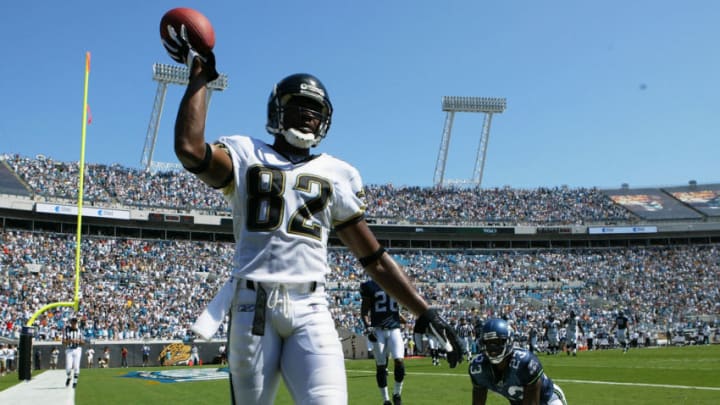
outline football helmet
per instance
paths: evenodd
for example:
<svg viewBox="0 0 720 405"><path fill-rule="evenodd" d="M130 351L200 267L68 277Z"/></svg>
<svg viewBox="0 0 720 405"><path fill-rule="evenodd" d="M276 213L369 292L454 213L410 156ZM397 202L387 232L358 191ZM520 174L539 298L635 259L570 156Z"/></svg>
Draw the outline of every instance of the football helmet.
<svg viewBox="0 0 720 405"><path fill-rule="evenodd" d="M483 326L479 341L481 350L493 364L499 364L508 356L512 353L513 343L513 333L507 322L501 319L495 318L485 322Z"/></svg>
<svg viewBox="0 0 720 405"><path fill-rule="evenodd" d="M317 146L326 135L330 127L333 108L324 85L313 74L299 73L288 76L275 85L269 97L268 106L268 115L266 127L267 131L275 136L281 135L292 145L298 148L305 149ZM314 133L306 133L297 128L285 128L284 117L286 107L289 101L297 96L311 99L321 106L321 111L310 111L317 116L320 122Z"/></svg>

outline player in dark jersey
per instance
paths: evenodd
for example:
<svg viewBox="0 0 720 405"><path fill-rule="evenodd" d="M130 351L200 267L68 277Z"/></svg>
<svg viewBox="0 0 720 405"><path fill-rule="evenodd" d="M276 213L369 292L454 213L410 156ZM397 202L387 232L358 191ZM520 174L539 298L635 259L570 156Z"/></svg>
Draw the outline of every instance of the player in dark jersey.
<svg viewBox="0 0 720 405"><path fill-rule="evenodd" d="M528 350L514 347L512 330L503 319L489 319L484 325L479 339L481 353L469 364L469 373L473 386L472 405L486 405L488 390L493 391L508 399L511 405L527 405L531 404L548 405L567 405L564 394L560 388L544 373L543 368L537 356Z"/></svg>
<svg viewBox="0 0 720 405"><path fill-rule="evenodd" d="M629 319L624 315L623 311L619 311L615 320L615 322L611 330L611 334L614 330L616 334L616 341L621 345L623 349L623 353L626 353L628 350L628 342L627 342L629 335Z"/></svg>
<svg viewBox="0 0 720 405"><path fill-rule="evenodd" d="M402 389L405 373L404 358L404 344L401 331L401 324L406 320L400 315L398 303L391 297L373 280L369 280L360 284L360 293L362 298L361 311L361 317L366 329L366 334L373 347L373 352L376 364L376 380L385 405L391 405L387 384L387 365L388 357L392 357L394 364L394 377L395 383L392 398L392 405L400 405Z"/></svg>

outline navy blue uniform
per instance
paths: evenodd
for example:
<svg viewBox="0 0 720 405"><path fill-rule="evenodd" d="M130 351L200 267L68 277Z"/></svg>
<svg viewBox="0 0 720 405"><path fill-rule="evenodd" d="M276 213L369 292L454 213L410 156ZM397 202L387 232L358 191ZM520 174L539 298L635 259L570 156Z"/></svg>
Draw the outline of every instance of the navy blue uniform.
<svg viewBox="0 0 720 405"><path fill-rule="evenodd" d="M618 315L615 322L617 329L621 329L623 330L627 329L629 324L629 320L626 316L622 315Z"/></svg>
<svg viewBox="0 0 720 405"><path fill-rule="evenodd" d="M401 332L401 321L398 303L390 296L373 280L369 280L360 284L360 292L362 299L361 315L364 320L368 313L370 318L369 325L365 325L374 329L372 333L368 338L372 345L376 366L376 381L381 393L384 404L390 404L387 380L387 360L391 357L394 361L394 371L393 404L402 404L401 394L405 373L405 368L403 360L404 354L404 344Z"/></svg>
<svg viewBox="0 0 720 405"><path fill-rule="evenodd" d="M551 379L545 375L539 359L532 353L526 349L514 348L508 365L503 376L495 376L490 360L482 353L475 357L469 366L469 372L473 385L485 388L501 395L509 400L511 405L521 405L525 386L535 383L538 379L542 379L542 385L540 399L540 404L547 404L553 396L554 390L554 385Z"/></svg>
<svg viewBox="0 0 720 405"><path fill-rule="evenodd" d="M399 307L396 301L384 292L378 284L373 279L360 284L360 293L363 301L369 303L370 313L370 326L383 329L393 329L401 327Z"/></svg>

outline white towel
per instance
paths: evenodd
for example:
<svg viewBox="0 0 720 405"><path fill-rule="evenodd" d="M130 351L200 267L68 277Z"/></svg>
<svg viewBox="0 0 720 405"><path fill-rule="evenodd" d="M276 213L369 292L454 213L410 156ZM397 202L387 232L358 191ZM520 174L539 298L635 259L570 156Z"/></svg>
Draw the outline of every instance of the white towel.
<svg viewBox="0 0 720 405"><path fill-rule="evenodd" d="M231 277L222 287L207 307L197 319L191 328L193 332L206 340L210 340L224 320L231 306L236 289L237 281L237 277Z"/></svg>

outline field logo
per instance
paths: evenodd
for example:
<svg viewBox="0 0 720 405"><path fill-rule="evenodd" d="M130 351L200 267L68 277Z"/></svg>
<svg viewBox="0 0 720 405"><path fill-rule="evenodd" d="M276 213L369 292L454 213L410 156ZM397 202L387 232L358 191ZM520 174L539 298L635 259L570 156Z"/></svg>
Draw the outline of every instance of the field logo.
<svg viewBox="0 0 720 405"><path fill-rule="evenodd" d="M137 371L129 373L121 377L132 378L137 378L156 381L163 383L202 381L225 379L229 378L229 369L225 367L223 368L196 368L178 369L155 371Z"/></svg>

